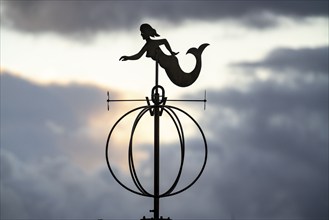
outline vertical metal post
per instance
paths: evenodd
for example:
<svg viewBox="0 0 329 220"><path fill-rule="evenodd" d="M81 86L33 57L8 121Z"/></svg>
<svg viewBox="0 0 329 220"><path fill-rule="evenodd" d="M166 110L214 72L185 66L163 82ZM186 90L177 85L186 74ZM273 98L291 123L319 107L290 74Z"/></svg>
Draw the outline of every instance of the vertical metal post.
<svg viewBox="0 0 329 220"><path fill-rule="evenodd" d="M158 86L159 82L158 84L159 80L158 77L159 79L158 72L158 58L156 54L156 69L155 82L155 86Z"/></svg>
<svg viewBox="0 0 329 220"><path fill-rule="evenodd" d="M160 170L160 151L159 147L160 143L160 123L159 98L158 87L157 89L158 83L158 59L156 59L156 87L154 101L155 99L154 108L154 220L159 220L159 184L160 174L159 176Z"/></svg>

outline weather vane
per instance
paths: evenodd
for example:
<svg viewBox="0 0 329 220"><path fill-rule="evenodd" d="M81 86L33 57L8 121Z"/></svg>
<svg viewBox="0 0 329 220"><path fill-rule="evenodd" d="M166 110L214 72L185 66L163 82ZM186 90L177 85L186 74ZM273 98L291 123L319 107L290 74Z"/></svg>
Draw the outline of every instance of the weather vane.
<svg viewBox="0 0 329 220"><path fill-rule="evenodd" d="M167 40L165 39L152 39L160 36L149 24L143 24L140 26L141 36L147 42L137 54L130 56L122 56L119 60L123 61L130 60L138 60L146 51L146 57L152 58L156 62L155 75L155 84L151 91L151 98L141 99L119 100L111 100L108 91L107 106L109 111L109 102L130 101L146 101L147 105L142 106L132 109L119 118L110 131L107 140L105 153L107 165L113 177L122 187L135 194L153 198L153 210L149 210L153 213L153 217L149 218L144 217L141 219L152 219L157 220L170 218L163 218L159 212L160 204L159 206L160 198L176 195L190 188L200 177L206 165L208 152L206 139L203 131L195 119L185 111L177 107L165 104L171 101L181 101L204 102L204 107L206 102L206 92L203 100L179 100L175 99L171 100L165 96L165 89L159 83L158 73L159 71L159 65L165 70L170 80L176 85L181 87L185 87L189 86L195 82L199 75L201 70L201 56L203 51L209 44L203 44L198 48L192 48L187 51L195 56L196 60L196 64L193 70L189 74L182 71L180 67L176 56L178 53L173 52ZM137 125L141 119L148 111L154 119L154 173L153 192L147 191L141 183L137 175L134 163L133 150L133 139ZM163 192L160 192L160 118L164 113L169 115L175 126L179 137L181 156L179 171L175 179L170 188ZM139 112L132 126L128 148L128 163L131 176L136 189L132 189L122 183L114 172L109 159L110 140L114 130L117 126L125 117L134 112ZM180 189L175 189L178 183L182 174L185 155L185 138L182 124L176 112L184 114L191 120L198 129L203 140L204 154L204 159L201 167L195 179L184 187ZM161 44L165 46L172 55L166 55L160 48Z"/></svg>

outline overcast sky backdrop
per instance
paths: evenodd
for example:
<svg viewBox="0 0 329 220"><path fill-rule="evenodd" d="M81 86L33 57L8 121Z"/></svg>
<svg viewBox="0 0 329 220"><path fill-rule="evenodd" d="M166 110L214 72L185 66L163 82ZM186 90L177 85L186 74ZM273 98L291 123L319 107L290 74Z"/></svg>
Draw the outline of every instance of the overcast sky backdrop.
<svg viewBox="0 0 329 220"><path fill-rule="evenodd" d="M208 162L203 176L191 189L182 194L161 200L160 215L174 219L273 219L328 220L328 85L328 1L57 1L48 1L1 1L1 194L1 219L139 219L152 209L152 199L137 196L121 188L114 180L107 169L104 154L107 135L114 122L124 113L132 108L146 103L112 103L109 113L106 108L106 90L115 98L142 98L149 96L154 80L154 61L144 56L139 61L119 62L120 56L136 54L144 44L139 31L140 23L150 23L163 38L167 38L174 52L180 52L177 56L183 69L187 71L194 69L194 57L185 53L190 48L209 43L203 54L203 67L199 78L191 87L178 88L170 82L164 71L160 69L160 84L165 87L167 98L201 98L207 89L207 107L205 112L202 104L176 104L189 113L200 123L207 137L209 152ZM164 116L162 139L162 190L168 186L176 171L180 156L176 133L169 132L173 127ZM145 119L145 125L138 127L136 142L136 163L144 184L149 188L152 177L152 133ZM200 138L190 122L183 120L186 128L187 151L181 187L197 174L203 154ZM119 176L128 184L127 155L128 133L131 126L129 119L120 126L113 141L112 159Z"/></svg>

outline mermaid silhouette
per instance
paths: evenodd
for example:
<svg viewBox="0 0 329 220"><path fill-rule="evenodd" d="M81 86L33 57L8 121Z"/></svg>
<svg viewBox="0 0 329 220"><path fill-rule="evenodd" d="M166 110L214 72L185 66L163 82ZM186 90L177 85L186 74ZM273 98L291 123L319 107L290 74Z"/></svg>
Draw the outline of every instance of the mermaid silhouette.
<svg viewBox="0 0 329 220"><path fill-rule="evenodd" d="M203 51L209 44L206 43L199 46L199 48L190 48L186 54L190 53L194 55L196 59L196 64L194 68L190 73L186 73L180 68L178 60L176 56L178 53L173 52L167 40L165 39L158 39L160 40L151 39L151 37L159 37L160 35L148 24L143 24L140 26L141 36L146 42L142 49L136 54L131 56L122 56L119 60L125 61L128 60L138 60L146 51L146 57L149 57L158 62L162 68L164 68L170 80L176 85L181 87L185 87L189 86L195 82L199 75L201 70L201 55ZM164 54L160 48L161 45L164 45L171 54L170 56Z"/></svg>

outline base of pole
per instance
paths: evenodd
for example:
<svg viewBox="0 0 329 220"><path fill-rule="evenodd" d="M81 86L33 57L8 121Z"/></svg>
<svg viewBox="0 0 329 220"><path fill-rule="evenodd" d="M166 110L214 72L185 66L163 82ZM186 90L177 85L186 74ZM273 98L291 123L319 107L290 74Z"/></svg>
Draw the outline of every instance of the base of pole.
<svg viewBox="0 0 329 220"><path fill-rule="evenodd" d="M157 220L173 220L169 217L165 218L162 216ZM143 218L139 220L156 220L152 217L148 218L147 219L144 215Z"/></svg>

